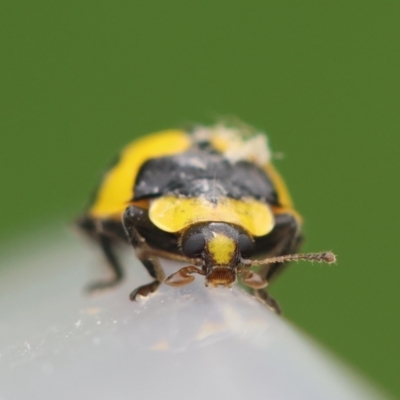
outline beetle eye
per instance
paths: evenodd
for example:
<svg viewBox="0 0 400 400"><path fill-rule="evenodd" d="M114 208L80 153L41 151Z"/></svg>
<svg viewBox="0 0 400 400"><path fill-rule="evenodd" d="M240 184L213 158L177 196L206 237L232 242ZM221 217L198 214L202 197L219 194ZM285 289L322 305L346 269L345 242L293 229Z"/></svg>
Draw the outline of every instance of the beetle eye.
<svg viewBox="0 0 400 400"><path fill-rule="evenodd" d="M182 252L188 257L194 257L200 255L201 253L204 249L206 243L204 235L201 233L196 233L183 240L182 245Z"/></svg>
<svg viewBox="0 0 400 400"><path fill-rule="evenodd" d="M240 234L238 237L238 243L240 252L242 257L246 258L250 257L253 251L253 242L250 238L250 237L244 234Z"/></svg>

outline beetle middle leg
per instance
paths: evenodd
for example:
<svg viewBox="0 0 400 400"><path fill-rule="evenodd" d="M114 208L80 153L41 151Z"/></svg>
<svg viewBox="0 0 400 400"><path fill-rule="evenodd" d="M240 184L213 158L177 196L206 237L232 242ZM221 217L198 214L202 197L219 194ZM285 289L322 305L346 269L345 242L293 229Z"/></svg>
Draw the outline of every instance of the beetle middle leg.
<svg viewBox="0 0 400 400"><path fill-rule="evenodd" d="M154 280L147 284L140 286L131 292L130 298L133 302L138 295L145 296L156 291L160 284L164 281L165 275L158 258L154 254L144 238L138 231L138 226L149 225L148 229L153 228L148 224L152 224L148 218L147 210L132 205L127 208L123 215L123 222L129 241L135 250L136 255L151 276Z"/></svg>
<svg viewBox="0 0 400 400"><path fill-rule="evenodd" d="M111 269L113 276L109 279L105 279L93 282L85 289L91 292L111 288L121 282L124 276L123 270L115 253L115 242L122 239L123 241L126 236L119 222L113 221L102 221L85 215L77 220L76 225L89 237L99 245L107 262L107 266Z"/></svg>

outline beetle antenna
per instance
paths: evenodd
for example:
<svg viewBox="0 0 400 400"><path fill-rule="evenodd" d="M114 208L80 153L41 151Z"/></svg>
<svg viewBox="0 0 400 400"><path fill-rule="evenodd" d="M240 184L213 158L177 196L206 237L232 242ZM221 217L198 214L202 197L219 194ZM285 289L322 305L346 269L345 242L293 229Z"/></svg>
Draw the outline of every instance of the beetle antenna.
<svg viewBox="0 0 400 400"><path fill-rule="evenodd" d="M325 262L329 264L336 262L336 256L332 252L328 251L327 252L300 254L285 255L281 256L267 258L263 260L250 260L249 266L263 265L282 262L295 261L303 260L312 261Z"/></svg>

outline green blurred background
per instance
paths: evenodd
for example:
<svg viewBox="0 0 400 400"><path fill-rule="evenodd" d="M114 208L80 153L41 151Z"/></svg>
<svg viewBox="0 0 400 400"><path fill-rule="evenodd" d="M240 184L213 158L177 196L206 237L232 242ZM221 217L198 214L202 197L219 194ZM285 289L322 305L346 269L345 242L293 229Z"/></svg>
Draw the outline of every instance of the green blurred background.
<svg viewBox="0 0 400 400"><path fill-rule="evenodd" d="M1 177L0 242L55 219L68 221L80 211L103 169L123 145L137 136L190 121L213 123L219 116L234 115L268 133L273 151L284 152L285 158L275 162L289 184L298 209L305 216L307 240L304 251L334 250L340 259L336 266L300 264L294 266L277 281L272 290L283 307L285 316L308 332L390 392L400 396L400 347L398 236L399 216L400 76L400 3L396 1L269 1L265 0L215 1L32 1L2 2L0 9L1 52L0 57L0 171Z"/></svg>

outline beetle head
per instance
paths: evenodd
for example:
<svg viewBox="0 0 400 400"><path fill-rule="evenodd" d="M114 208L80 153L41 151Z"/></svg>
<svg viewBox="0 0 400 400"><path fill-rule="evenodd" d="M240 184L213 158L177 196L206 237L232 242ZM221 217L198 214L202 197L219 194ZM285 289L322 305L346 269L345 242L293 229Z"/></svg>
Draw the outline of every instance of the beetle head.
<svg viewBox="0 0 400 400"><path fill-rule="evenodd" d="M202 268L206 278L206 286L230 286L235 282L237 273L237 268L242 265L242 258L248 258L251 253L253 245L252 239L245 231L240 228L226 223L213 222L194 225L187 229L183 235L181 243L182 247L182 251L188 258L200 258L203 262Z"/></svg>
<svg viewBox="0 0 400 400"><path fill-rule="evenodd" d="M268 284L266 277L251 270L251 267L277 263L283 263L295 260L302 260L324 262L330 264L335 262L336 258L332 252L328 252L301 254L293 254L273 256L262 260L249 260L253 250L253 239L241 228L232 224L217 222L211 222L193 225L183 232L180 243L183 254L194 262L197 266L192 265L182 268L167 278L164 283L176 287L188 284L194 280L194 274L206 275L205 286L222 286L229 287L235 282L237 275L241 275L243 284L257 290L265 288Z"/></svg>

